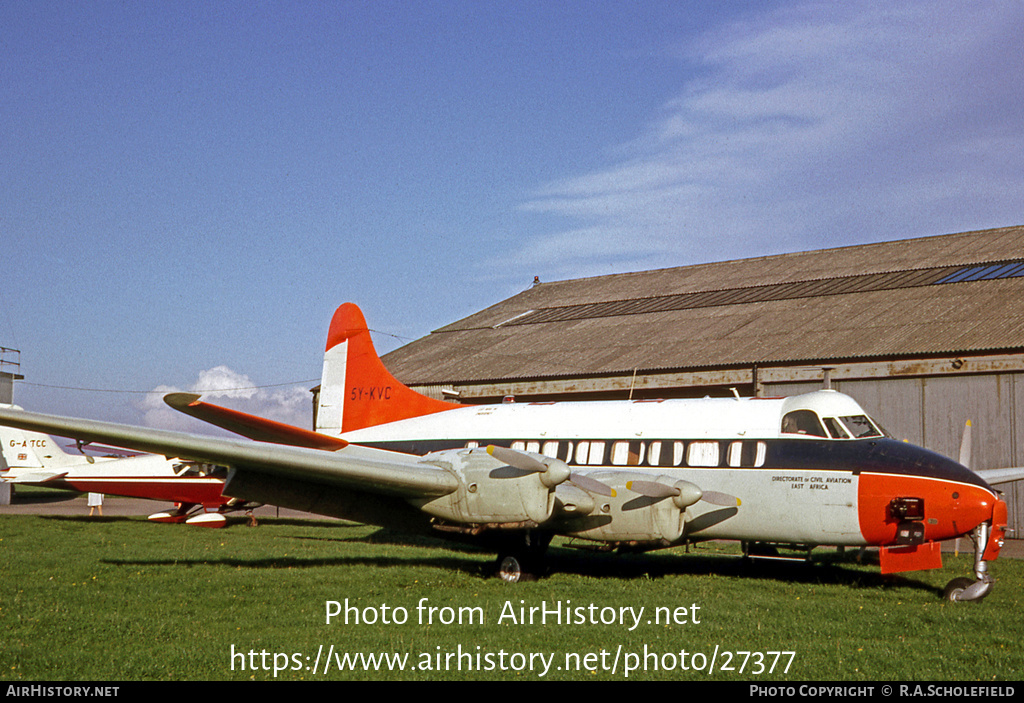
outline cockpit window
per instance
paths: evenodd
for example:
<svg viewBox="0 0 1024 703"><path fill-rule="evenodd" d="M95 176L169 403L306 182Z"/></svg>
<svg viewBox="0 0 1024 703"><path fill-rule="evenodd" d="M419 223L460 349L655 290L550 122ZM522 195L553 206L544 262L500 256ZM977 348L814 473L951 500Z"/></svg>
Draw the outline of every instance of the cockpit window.
<svg viewBox="0 0 1024 703"><path fill-rule="evenodd" d="M827 417L823 419L830 436L834 439L849 439L850 436L839 422L834 417Z"/></svg>
<svg viewBox="0 0 1024 703"><path fill-rule="evenodd" d="M194 462L185 462L173 465L173 470L177 476L191 478L200 477L227 478L227 469L222 466L210 464Z"/></svg>
<svg viewBox="0 0 1024 703"><path fill-rule="evenodd" d="M845 426L849 429L854 438L861 438L882 436L882 432L876 427L867 416L861 415L856 416L848 416L840 418Z"/></svg>
<svg viewBox="0 0 1024 703"><path fill-rule="evenodd" d="M783 418L782 423L782 432L786 434L797 434L820 437L828 437L816 413L810 410L796 410L786 414Z"/></svg>

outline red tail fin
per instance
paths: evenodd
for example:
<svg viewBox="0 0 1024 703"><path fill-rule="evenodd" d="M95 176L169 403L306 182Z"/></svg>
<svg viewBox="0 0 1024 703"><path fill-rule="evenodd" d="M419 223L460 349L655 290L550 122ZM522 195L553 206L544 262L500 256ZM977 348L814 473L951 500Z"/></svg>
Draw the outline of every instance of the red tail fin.
<svg viewBox="0 0 1024 703"><path fill-rule="evenodd" d="M335 311L328 333L317 417L317 431L329 433L342 433L455 408L460 405L427 397L409 388L393 377L380 360L373 345L367 325L360 309L352 303L345 303Z"/></svg>

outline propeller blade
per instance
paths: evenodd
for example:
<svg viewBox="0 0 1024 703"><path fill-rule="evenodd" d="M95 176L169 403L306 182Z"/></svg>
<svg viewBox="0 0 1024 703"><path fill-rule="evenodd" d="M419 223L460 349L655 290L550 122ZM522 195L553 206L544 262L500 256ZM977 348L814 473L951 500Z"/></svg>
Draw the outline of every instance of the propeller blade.
<svg viewBox="0 0 1024 703"><path fill-rule="evenodd" d="M599 481L582 474L572 473L570 475L569 482L578 487L588 492L609 497L613 497L617 494L614 489Z"/></svg>
<svg viewBox="0 0 1024 703"><path fill-rule="evenodd" d="M548 470L548 466L529 455L509 448L492 445L488 445L486 451L496 459L516 468L527 471L538 473L542 473Z"/></svg>
<svg viewBox="0 0 1024 703"><path fill-rule="evenodd" d="M704 491L701 499L711 504L732 507L737 507L742 504L739 498L728 494L712 491Z"/></svg>
<svg viewBox="0 0 1024 703"><path fill-rule="evenodd" d="M627 482L626 487L632 491L651 498L663 498L674 497L680 493L679 489L675 487L652 481L634 480Z"/></svg>
<svg viewBox="0 0 1024 703"><path fill-rule="evenodd" d="M557 459L550 459L547 463L543 462L524 452L494 445L488 445L486 452L496 459L514 468L529 472L540 474L541 483L549 487L553 487L568 479L570 475L569 467L563 462Z"/></svg>
<svg viewBox="0 0 1024 703"><path fill-rule="evenodd" d="M972 425L971 420L967 420L965 426L962 437L959 455L959 463L970 469L972 446Z"/></svg>
<svg viewBox="0 0 1024 703"><path fill-rule="evenodd" d="M676 481L674 485L669 485L659 482L640 480L627 481L627 488L642 495L659 500L670 497L681 511L701 500L703 496L703 491L693 483L686 481Z"/></svg>
<svg viewBox="0 0 1024 703"><path fill-rule="evenodd" d="M681 495L681 490L675 486L669 486L658 482L635 480L627 483L627 488L644 496L654 498L660 498L675 497ZM699 499L715 505L730 507L738 507L741 503L740 499L731 495L715 491L701 491Z"/></svg>

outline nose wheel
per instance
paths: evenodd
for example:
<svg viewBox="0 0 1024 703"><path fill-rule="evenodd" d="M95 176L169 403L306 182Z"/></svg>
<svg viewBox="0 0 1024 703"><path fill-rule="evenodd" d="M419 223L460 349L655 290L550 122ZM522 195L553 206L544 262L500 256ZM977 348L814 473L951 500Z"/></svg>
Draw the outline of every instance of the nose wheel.
<svg viewBox="0 0 1024 703"><path fill-rule="evenodd" d="M974 601L980 601L991 591L994 581L988 573L987 562L982 558L989 538L991 526L987 521L977 526L971 535L975 545L975 579L964 577L959 577L952 580L946 585L943 595L944 599L951 602Z"/></svg>

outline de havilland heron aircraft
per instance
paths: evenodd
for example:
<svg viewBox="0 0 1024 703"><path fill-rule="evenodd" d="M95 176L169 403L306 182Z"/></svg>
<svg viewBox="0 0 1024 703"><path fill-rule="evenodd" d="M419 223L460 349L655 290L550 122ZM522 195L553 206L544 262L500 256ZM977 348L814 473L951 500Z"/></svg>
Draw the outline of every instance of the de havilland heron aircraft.
<svg viewBox="0 0 1024 703"><path fill-rule="evenodd" d="M653 549L713 539L776 545L878 547L883 574L941 567L940 541L968 535L975 543L974 577L953 579L944 593L951 600L980 600L994 584L987 565L999 555L1007 525L1007 505L982 477L950 458L892 438L850 397L827 389L787 398L719 398L465 405L427 397L397 381L378 358L361 310L347 302L335 311L328 333L315 431L296 428L203 402L194 394L171 394L164 399L174 408L253 440L209 437L2 409L0 424L230 467L225 495L371 524L475 541L498 553L498 575L511 582L543 570L543 555L554 534L587 540L608 548Z"/></svg>
<svg viewBox="0 0 1024 703"><path fill-rule="evenodd" d="M68 453L54 438L46 434L0 425L0 480L15 485L36 485L53 488L175 502L176 508L151 514L148 519L158 522L178 522L207 527L225 526L227 513L253 507L242 501L226 497L222 493L227 472L224 467L148 454L139 454L130 456L88 455L86 447L79 443L79 454ZM0 404L0 409L21 410L16 406Z"/></svg>

